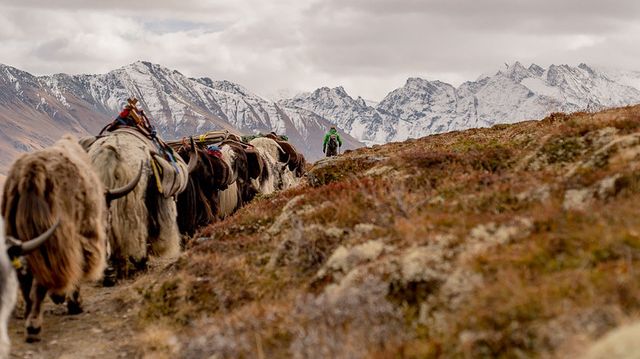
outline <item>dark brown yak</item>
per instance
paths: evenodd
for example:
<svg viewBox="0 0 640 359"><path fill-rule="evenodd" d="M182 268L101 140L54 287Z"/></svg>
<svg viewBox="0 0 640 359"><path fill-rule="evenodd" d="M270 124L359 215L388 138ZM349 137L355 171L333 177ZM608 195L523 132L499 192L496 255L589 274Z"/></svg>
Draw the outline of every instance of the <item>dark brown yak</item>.
<svg viewBox="0 0 640 359"><path fill-rule="evenodd" d="M192 236L198 228L209 224L215 221L220 215L220 204L219 191L226 190L232 181L231 169L221 157L211 154L206 149L198 148L198 163L192 172L190 173L188 183L185 191L178 195L177 203L178 215L177 219L180 232ZM192 151L186 147L183 147L178 150L178 154L187 162Z"/></svg>
<svg viewBox="0 0 640 359"><path fill-rule="evenodd" d="M113 200L128 193L136 184L139 177L116 192L106 192L91 163L87 154L74 138L66 136L49 148L23 155L16 160L10 170L5 183L1 208L5 222L7 235L21 239L32 238L49 229L59 220L59 225L49 240L38 250L26 256L26 269L19 272L20 284L26 304L26 328L28 341L36 341L41 330L43 311L43 300L48 292L58 302L68 298L67 304L70 315L81 312L79 286L82 280L94 281L101 278L106 263L107 247L107 200Z"/></svg>

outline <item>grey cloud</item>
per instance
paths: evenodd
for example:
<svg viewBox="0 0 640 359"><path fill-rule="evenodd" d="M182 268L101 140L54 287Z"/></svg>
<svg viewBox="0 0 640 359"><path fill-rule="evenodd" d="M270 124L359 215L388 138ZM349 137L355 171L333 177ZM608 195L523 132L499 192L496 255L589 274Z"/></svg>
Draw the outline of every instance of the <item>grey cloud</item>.
<svg viewBox="0 0 640 359"><path fill-rule="evenodd" d="M178 1L166 0L138 0L134 2L127 0L94 1L78 0L59 0L55 1L41 0L4 0L2 5L6 7L63 10L126 10L133 14L137 14L144 15L145 12L151 12L159 10L174 10L191 12L195 12L205 10L219 10L229 8L225 5L218 5L222 2L215 2L196 0L182 0Z"/></svg>
<svg viewBox="0 0 640 359"><path fill-rule="evenodd" d="M590 33L619 27L621 23L635 21L640 13L640 2L621 0L608 1L580 0L541 0L537 1L521 0L485 0L481 1L457 0L404 0L398 1L376 0L330 0L317 3L309 12L314 13L321 13L328 16L346 12L358 13L365 17L419 16L427 20L447 18L451 26L473 29L479 31L506 29L510 31L518 30L525 31L575 33Z"/></svg>
<svg viewBox="0 0 640 359"><path fill-rule="evenodd" d="M209 23L205 23L192 21L166 19L162 20L143 21L143 26L150 31L161 34L176 32L190 31L199 30L199 31L216 32L223 31L225 27L223 24Z"/></svg>
<svg viewBox="0 0 640 359"><path fill-rule="evenodd" d="M636 19L640 13L640 2L633 0L592 1L566 0L559 1L499 0L203 0L162 1L142 0L132 3L127 0L97 1L65 0L53 2L41 0L5 0L0 6L0 61L36 73L67 72L102 72L142 59L173 67L190 76L204 76L235 81L261 94L273 94L284 88L290 91L312 90L316 87L344 85L352 94L378 100L411 75L456 82L475 79L480 73L497 70L504 62L567 63L576 64L582 62L619 67L635 67L640 51L636 49L640 34Z"/></svg>
<svg viewBox="0 0 640 359"><path fill-rule="evenodd" d="M432 14L459 17L516 17L521 18L547 16L551 17L578 16L587 16L610 17L632 19L640 10L640 3L624 0L599 1L593 0L540 0L536 1L522 0L478 0L474 1L464 0L402 0L398 1L376 0L327 0L315 3L311 10L340 11L347 9L376 14Z"/></svg>
<svg viewBox="0 0 640 359"><path fill-rule="evenodd" d="M35 57L45 58L52 61L66 61L74 59L77 59L77 56L81 56L84 54L65 54L65 50L70 44L68 39L63 39L60 38L49 41L47 41L35 47L32 53Z"/></svg>

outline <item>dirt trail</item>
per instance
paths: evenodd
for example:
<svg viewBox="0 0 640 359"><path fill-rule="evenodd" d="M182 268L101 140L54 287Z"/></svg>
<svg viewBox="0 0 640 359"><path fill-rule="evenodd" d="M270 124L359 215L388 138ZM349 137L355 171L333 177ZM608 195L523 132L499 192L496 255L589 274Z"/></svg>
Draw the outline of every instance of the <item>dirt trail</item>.
<svg viewBox="0 0 640 359"><path fill-rule="evenodd" d="M82 288L82 296L84 313L72 316L66 314L66 305L55 305L48 297L46 301L43 328L41 335L41 341L36 343L25 343L25 335L22 298L20 298L10 325L9 331L12 343L11 358L128 358L136 356L136 348L133 342L136 333L135 328L135 318L137 311L137 300L138 296L134 287L139 279L124 282L115 287L107 288L86 283ZM154 268L149 272L157 272Z"/></svg>

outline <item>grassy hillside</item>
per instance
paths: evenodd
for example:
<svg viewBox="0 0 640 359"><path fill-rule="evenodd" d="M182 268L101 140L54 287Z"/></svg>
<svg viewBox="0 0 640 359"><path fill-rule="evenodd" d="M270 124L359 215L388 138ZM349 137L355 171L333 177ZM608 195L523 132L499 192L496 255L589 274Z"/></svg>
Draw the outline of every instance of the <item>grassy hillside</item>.
<svg viewBox="0 0 640 359"><path fill-rule="evenodd" d="M139 342L142 353L157 356L253 358L290 357L302 358L327 357L472 357L573 356L613 328L634 319L640 307L640 105L598 113L554 114L541 121L450 133L349 152L339 158L318 162L309 170L308 185L254 201L231 218L208 227L188 243L185 255L158 275L140 281Z"/></svg>

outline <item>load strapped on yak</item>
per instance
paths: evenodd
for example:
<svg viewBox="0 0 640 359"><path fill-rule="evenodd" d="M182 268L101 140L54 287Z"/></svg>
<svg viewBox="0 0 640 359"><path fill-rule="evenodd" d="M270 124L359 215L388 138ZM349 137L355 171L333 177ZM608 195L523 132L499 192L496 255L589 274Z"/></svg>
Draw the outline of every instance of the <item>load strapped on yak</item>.
<svg viewBox="0 0 640 359"><path fill-rule="evenodd" d="M272 139L282 141L289 141L288 136L284 135L279 135L272 131L268 134L258 133L258 134L242 136L242 138L241 136L242 142L248 143L252 140L257 138L268 137L272 137Z"/></svg>
<svg viewBox="0 0 640 359"><path fill-rule="evenodd" d="M137 136L144 141L150 142L155 150L152 154L152 159L150 164L158 190L162 194L166 197L172 196L182 191L181 186L177 183L186 183L186 179L189 174L181 166L172 147L170 146L157 136L157 132L146 115L144 111L137 106L138 102L137 98L129 98L123 109L114 121L103 128L99 135L102 136L104 132L127 132Z"/></svg>

